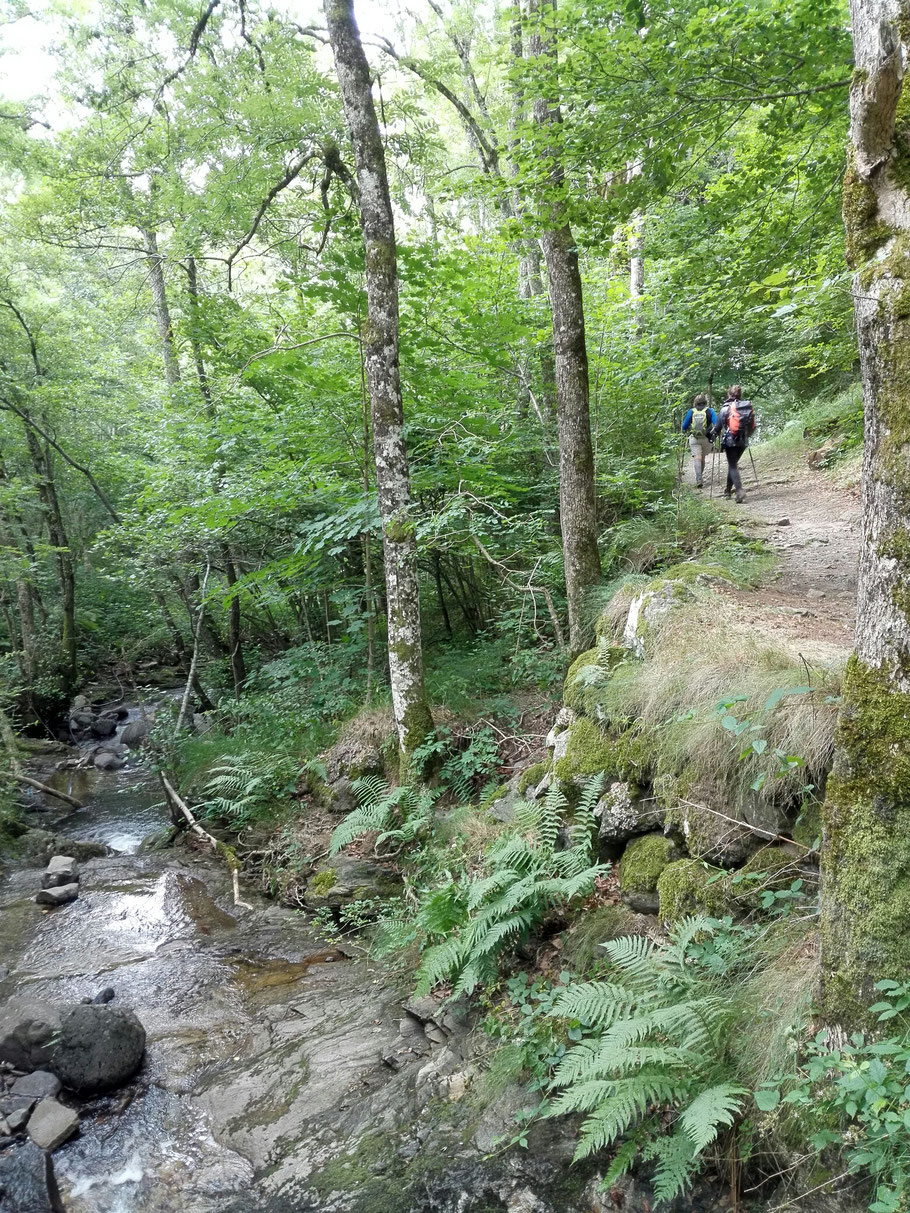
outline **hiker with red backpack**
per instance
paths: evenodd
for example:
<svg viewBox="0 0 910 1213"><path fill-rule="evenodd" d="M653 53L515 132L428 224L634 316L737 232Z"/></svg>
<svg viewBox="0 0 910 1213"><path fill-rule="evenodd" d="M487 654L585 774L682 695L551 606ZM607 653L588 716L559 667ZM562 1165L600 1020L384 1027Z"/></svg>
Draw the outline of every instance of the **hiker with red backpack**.
<svg viewBox="0 0 910 1213"><path fill-rule="evenodd" d="M714 438L720 436L722 449L726 455L728 466L727 483L724 496L730 497L734 492L737 504L745 501L738 465L743 454L747 450L749 439L756 427L756 419L751 401L742 400L742 389L738 384L728 388L727 398L720 411L714 431Z"/></svg>
<svg viewBox="0 0 910 1213"><path fill-rule="evenodd" d="M689 446L694 462L696 488L703 489L703 476L706 458L712 449L711 437L717 422L717 415L709 405L706 395L700 394L694 397L692 406L686 413L682 426L682 432L689 435Z"/></svg>

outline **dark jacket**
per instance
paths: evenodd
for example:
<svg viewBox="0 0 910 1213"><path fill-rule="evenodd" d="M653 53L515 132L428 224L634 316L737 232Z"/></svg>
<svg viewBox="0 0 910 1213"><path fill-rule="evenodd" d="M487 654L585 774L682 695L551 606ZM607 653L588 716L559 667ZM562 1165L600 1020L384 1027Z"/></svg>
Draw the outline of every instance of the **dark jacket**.
<svg viewBox="0 0 910 1213"><path fill-rule="evenodd" d="M717 423L717 415L714 409L706 406L705 411L707 415L705 434L709 439ZM694 408L690 408L686 414L682 426L682 433L688 433L691 428Z"/></svg>
<svg viewBox="0 0 910 1213"><path fill-rule="evenodd" d="M754 432L756 425L755 413L750 401L727 401L720 410L712 437L722 436L720 444L724 447L747 447L749 436ZM739 433L735 438L729 429L730 411L733 404L738 406L749 405L751 411L748 418L743 418Z"/></svg>

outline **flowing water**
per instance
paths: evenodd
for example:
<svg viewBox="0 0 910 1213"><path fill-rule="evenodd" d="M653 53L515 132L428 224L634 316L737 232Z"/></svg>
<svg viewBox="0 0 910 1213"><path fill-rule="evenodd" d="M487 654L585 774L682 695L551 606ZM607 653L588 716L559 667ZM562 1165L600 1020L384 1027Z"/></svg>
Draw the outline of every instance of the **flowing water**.
<svg viewBox="0 0 910 1213"><path fill-rule="evenodd" d="M253 910L235 907L228 873L213 856L190 850L138 852L142 838L169 825L157 783L132 760L122 772L60 771L53 778L87 805L74 813L45 808L34 824L109 845L114 854L82 862L79 900L58 910L44 911L33 903L40 870L15 868L0 884L0 957L10 972L0 983L0 1001L15 993L73 1002L112 985L118 1004L133 1007L148 1032L147 1054L141 1073L127 1086L107 1096L77 1103L83 1118L79 1134L54 1153L54 1165L65 1207L71 1213L207 1213L228 1208L247 1211L270 1195L297 1188L339 1137L338 1117L355 1130L359 1121L348 1093L377 1062L396 1035L400 1004L394 990L366 966L354 964L316 939L300 914L270 904L245 891Z"/></svg>

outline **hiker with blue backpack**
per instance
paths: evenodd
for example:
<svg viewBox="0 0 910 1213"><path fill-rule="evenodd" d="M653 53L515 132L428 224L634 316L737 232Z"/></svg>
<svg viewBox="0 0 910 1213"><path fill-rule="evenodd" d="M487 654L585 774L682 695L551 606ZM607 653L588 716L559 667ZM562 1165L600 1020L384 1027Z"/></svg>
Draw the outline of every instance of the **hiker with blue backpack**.
<svg viewBox="0 0 910 1213"><path fill-rule="evenodd" d="M696 488L702 489L705 461L712 448L712 434L717 423L717 415L709 405L706 395L700 394L694 397L692 406L686 413L682 426L682 432L689 435L689 446L694 462Z"/></svg>
<svg viewBox="0 0 910 1213"><path fill-rule="evenodd" d="M724 496L730 497L735 492L736 503L741 503L745 501L738 465L743 454L748 448L749 439L756 427L756 419L751 401L742 400L742 389L738 384L728 388L727 398L719 413L713 436L721 438L721 448L726 455L728 466L727 483Z"/></svg>

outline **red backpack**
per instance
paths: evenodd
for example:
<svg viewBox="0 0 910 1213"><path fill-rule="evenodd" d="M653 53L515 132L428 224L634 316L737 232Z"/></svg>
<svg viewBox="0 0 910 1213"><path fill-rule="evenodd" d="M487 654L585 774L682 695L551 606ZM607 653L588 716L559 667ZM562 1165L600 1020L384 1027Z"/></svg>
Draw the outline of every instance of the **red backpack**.
<svg viewBox="0 0 910 1213"><path fill-rule="evenodd" d="M727 427L730 438L730 444L734 446L746 446L749 435L755 430L755 417L753 407L750 401L740 401L730 400L727 405L728 410Z"/></svg>

